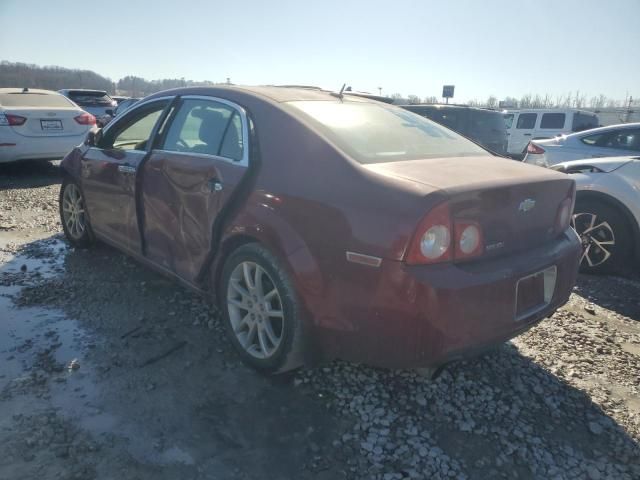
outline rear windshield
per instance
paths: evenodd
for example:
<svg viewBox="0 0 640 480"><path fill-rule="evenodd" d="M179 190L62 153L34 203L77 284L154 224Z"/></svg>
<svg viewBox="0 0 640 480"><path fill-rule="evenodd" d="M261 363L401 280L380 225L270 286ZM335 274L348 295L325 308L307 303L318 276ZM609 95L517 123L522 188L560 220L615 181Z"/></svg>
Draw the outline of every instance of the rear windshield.
<svg viewBox="0 0 640 480"><path fill-rule="evenodd" d="M326 101L296 101L289 103L341 149L350 156L362 164L392 162L419 159L472 156L489 156L488 152L465 138L429 120L406 110L377 103L336 102Z"/></svg>
<svg viewBox="0 0 640 480"><path fill-rule="evenodd" d="M572 132L578 132L598 127L598 119L597 115L580 112L575 112L573 119Z"/></svg>
<svg viewBox="0 0 640 480"><path fill-rule="evenodd" d="M498 135L506 133L506 128L505 121L501 113L492 111L476 110L469 110L471 115L470 130L473 133L484 135Z"/></svg>
<svg viewBox="0 0 640 480"><path fill-rule="evenodd" d="M63 95L52 93L53 94L42 93L26 93L19 92L15 93L4 93L0 94L0 105L4 107L34 107L57 108L68 108L73 107L73 104L67 100Z"/></svg>
<svg viewBox="0 0 640 480"><path fill-rule="evenodd" d="M112 105L112 100L110 96L105 92L97 91L69 91L68 96L76 103L81 106L102 105Z"/></svg>

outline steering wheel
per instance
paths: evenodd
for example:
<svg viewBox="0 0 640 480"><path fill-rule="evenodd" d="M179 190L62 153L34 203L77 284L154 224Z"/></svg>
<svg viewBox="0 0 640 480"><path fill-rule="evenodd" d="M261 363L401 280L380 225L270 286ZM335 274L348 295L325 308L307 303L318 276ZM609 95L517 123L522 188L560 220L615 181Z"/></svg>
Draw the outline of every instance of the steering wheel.
<svg viewBox="0 0 640 480"><path fill-rule="evenodd" d="M182 139L180 138L179 137L176 143L180 146L187 150L190 150L191 147Z"/></svg>

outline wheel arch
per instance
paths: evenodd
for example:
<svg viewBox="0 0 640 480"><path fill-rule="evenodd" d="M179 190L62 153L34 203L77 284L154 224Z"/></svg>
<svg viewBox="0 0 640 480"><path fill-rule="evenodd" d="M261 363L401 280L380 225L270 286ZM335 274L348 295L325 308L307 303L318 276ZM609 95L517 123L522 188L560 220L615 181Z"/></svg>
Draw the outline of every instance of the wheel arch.
<svg viewBox="0 0 640 480"><path fill-rule="evenodd" d="M622 214L630 228L630 230L632 237L632 255L636 262L640 262L640 227L635 218L627 206L619 200L612 196L598 191L586 190L576 192L576 205L582 201L589 201L600 202L610 207L615 209Z"/></svg>

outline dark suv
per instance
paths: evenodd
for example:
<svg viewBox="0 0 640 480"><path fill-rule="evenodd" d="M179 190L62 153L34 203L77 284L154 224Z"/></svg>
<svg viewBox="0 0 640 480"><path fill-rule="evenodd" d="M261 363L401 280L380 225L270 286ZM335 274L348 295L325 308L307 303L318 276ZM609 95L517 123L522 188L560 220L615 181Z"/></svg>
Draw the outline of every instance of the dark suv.
<svg viewBox="0 0 640 480"><path fill-rule="evenodd" d="M507 155L507 132L502 113L493 110L457 105L433 105L402 105L403 108L430 119L465 136L493 152L500 155Z"/></svg>

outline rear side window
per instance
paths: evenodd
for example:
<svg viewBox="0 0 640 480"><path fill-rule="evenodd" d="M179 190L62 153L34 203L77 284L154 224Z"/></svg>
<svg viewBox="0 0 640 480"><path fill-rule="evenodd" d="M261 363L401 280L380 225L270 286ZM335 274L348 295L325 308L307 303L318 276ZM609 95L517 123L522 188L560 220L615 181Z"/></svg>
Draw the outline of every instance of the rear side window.
<svg viewBox="0 0 640 480"><path fill-rule="evenodd" d="M533 129L535 126L537 115L536 113L524 113L519 115L517 122L516 129Z"/></svg>
<svg viewBox="0 0 640 480"><path fill-rule="evenodd" d="M589 114L580 112L576 112L573 117L572 130L574 132L578 132L598 127L599 122L597 116L593 114Z"/></svg>
<svg viewBox="0 0 640 480"><path fill-rule="evenodd" d="M180 107L167 132L166 138L162 147L164 150L189 153L194 153L221 156L235 160L241 160L243 155L242 121L237 111L229 106L218 102L200 99L186 99Z"/></svg>
<svg viewBox="0 0 640 480"><path fill-rule="evenodd" d="M566 116L564 113L543 113L541 120L540 128L545 129L560 129L564 128Z"/></svg>
<svg viewBox="0 0 640 480"><path fill-rule="evenodd" d="M626 150L640 151L640 129L623 129L610 132L587 136L581 139L583 143L594 146L599 147Z"/></svg>
<svg viewBox="0 0 640 480"><path fill-rule="evenodd" d="M0 95L0 106L11 108L28 107L59 108L73 108L74 106L69 100L62 95L54 93L49 94L37 93L4 93Z"/></svg>

